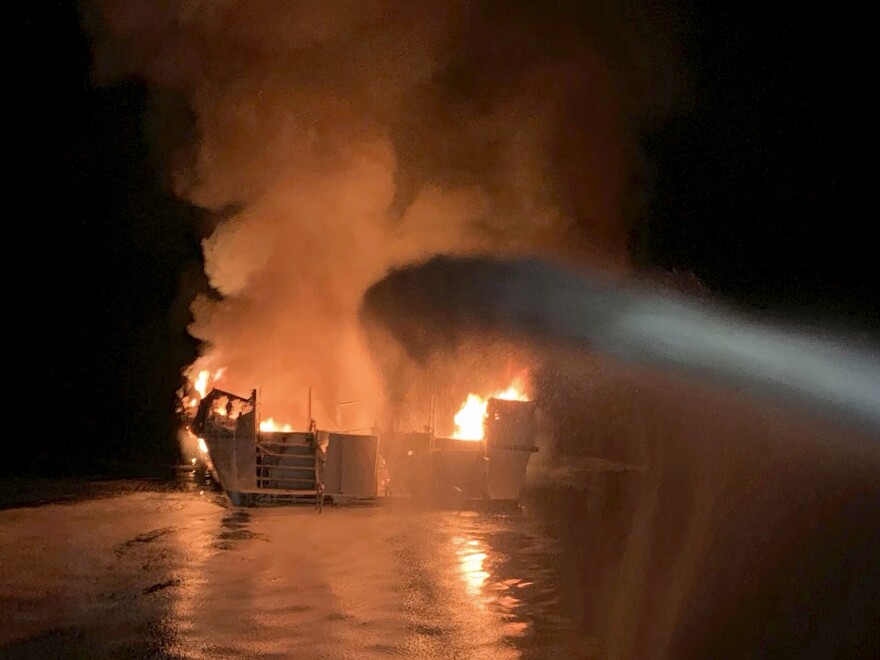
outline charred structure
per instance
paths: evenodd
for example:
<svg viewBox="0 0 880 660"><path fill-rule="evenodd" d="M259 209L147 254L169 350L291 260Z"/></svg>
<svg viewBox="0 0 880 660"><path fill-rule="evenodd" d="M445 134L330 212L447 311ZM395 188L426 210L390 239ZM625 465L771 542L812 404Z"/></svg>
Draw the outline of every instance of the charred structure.
<svg viewBox="0 0 880 660"><path fill-rule="evenodd" d="M536 450L536 408L534 402L493 398L488 399L482 440L436 437L431 430L420 432L360 434L322 431L312 422L307 431L260 431L256 389L246 398L214 388L199 404L190 430L197 435L206 466L235 506L314 504L319 511L325 502L336 504L376 504L383 498L405 498L424 506L439 508L473 508L489 502L516 506L521 497L528 461Z"/></svg>

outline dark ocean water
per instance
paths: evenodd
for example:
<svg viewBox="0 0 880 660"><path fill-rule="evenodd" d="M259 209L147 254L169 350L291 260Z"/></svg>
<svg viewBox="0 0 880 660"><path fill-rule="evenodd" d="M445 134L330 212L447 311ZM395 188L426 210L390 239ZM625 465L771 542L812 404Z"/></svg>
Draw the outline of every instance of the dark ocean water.
<svg viewBox="0 0 880 660"><path fill-rule="evenodd" d="M173 480L31 483L31 504L0 510L0 609L4 614L0 658L788 658L871 657L879 580L877 558L880 500L875 472L832 453L766 454L757 462L751 450L726 455L681 447L653 453L650 465L634 466L557 453L533 464L522 511L504 514L418 510L399 501L375 508L280 508L236 509L209 483L184 470Z"/></svg>

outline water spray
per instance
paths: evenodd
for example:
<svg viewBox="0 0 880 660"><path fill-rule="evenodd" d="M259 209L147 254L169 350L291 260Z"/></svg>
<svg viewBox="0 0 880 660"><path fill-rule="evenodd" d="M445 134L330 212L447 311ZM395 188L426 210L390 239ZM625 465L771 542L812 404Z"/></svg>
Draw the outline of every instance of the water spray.
<svg viewBox="0 0 880 660"><path fill-rule="evenodd" d="M875 435L880 435L880 351L840 337L817 336L798 329L760 322L739 311L710 301L614 281L536 259L509 259L438 256L428 261L394 270L366 292L360 314L366 323L379 323L411 349L419 350L418 342L456 341L456 335L473 331L502 333L526 339L590 349L627 364L675 372L773 400Z"/></svg>

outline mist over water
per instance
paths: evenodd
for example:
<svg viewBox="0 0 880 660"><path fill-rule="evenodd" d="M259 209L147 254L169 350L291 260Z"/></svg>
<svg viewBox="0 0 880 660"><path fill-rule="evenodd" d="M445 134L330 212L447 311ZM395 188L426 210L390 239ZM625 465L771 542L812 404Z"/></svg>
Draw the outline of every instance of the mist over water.
<svg viewBox="0 0 880 660"><path fill-rule="evenodd" d="M441 257L394 271L367 291L362 312L365 323L420 361L448 353L480 336L528 343L537 365L534 390L546 423L544 444L530 466L529 504L556 529L568 560L565 583L581 634L597 639L601 658L867 657L876 627L873 615L880 579L875 553L880 537L880 429L876 419L880 395L880 371L875 350L837 338L818 338L788 329L753 325L729 309L723 317L709 300L693 300L658 289L634 288L620 280L555 268L546 262ZM443 311L429 301L446 300Z"/></svg>
<svg viewBox="0 0 880 660"><path fill-rule="evenodd" d="M589 398L566 397L567 409L558 401L550 410L566 417L557 424L557 439L545 458L549 465L532 471L531 506L555 526L567 557L569 596L580 605L578 623L583 634L595 634L607 658L869 657L877 629L873 614L880 581L876 560L880 506L878 457L849 449L874 440L773 413L721 396L657 379L616 374L604 364L581 375L594 378Z"/></svg>
<svg viewBox="0 0 880 660"><path fill-rule="evenodd" d="M510 338L539 345L552 344L599 352L627 364L682 375L756 397L798 407L803 413L876 435L880 434L880 346L844 336L816 335L802 329L759 322L729 307L642 282L562 266L536 259L504 259L482 256L437 256L427 261L396 269L368 289L361 310L362 320L391 334L412 357L425 356L440 346L454 349L472 337Z"/></svg>

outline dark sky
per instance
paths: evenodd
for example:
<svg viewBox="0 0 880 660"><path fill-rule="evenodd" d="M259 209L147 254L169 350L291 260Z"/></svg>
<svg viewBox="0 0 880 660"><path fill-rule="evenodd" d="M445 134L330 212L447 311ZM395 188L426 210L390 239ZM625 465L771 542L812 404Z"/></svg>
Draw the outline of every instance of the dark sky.
<svg viewBox="0 0 880 660"><path fill-rule="evenodd" d="M195 357L196 344L185 333L187 301L179 292L181 280L198 280L200 231L207 220L169 195L143 131L150 95L136 80L101 89L90 84L88 40L80 30L75 1L37 2L6 23L15 47L5 54L11 78L4 95L13 112L8 141L14 145L12 187L8 189L7 228L22 226L24 239L8 238L22 253L12 255L24 291L15 294L25 349L10 358L11 372L29 375L16 389L27 402L24 441L7 442L9 472L140 470L176 461L172 406L180 369ZM693 271L713 294L765 312L856 329L873 336L880 327L873 217L865 179L872 168L865 109L870 79L859 51L855 17L836 8L790 10L768 2L751 9L740 3L681 2L680 11L686 22L684 54L692 74L693 110L643 138L651 175L651 213L633 235L634 254L645 267Z"/></svg>
<svg viewBox="0 0 880 660"><path fill-rule="evenodd" d="M864 161L871 158L864 115L867 74L856 17L843 9L809 8L787 9L782 3L705 3L695 13L696 37L688 51L696 76L694 111L645 141L657 169L657 186L654 192L655 213L647 236L649 259L663 266L688 268L698 273L710 289L755 305L876 328L878 319L876 249L869 238L873 232Z"/></svg>

